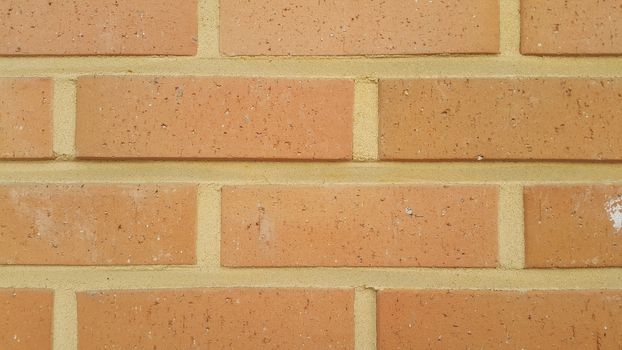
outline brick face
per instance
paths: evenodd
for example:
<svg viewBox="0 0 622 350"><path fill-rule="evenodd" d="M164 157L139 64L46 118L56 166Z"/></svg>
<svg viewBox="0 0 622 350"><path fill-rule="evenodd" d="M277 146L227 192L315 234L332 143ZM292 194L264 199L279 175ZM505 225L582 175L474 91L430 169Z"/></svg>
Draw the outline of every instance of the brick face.
<svg viewBox="0 0 622 350"><path fill-rule="evenodd" d="M457 349L461 348L480 349L616 349L622 342L622 329L618 322L622 316L622 294L618 291L533 291L529 292L457 291L414 291L388 290L378 293L378 349Z"/></svg>
<svg viewBox="0 0 622 350"><path fill-rule="evenodd" d="M170 0L134 0L130 1L102 0L48 1L36 0L28 0L12 1L2 0L0 4L0 55L16 56L31 55L150 55L159 54L182 55L195 55L197 46L197 0L174 1Z"/></svg>
<svg viewBox="0 0 622 350"><path fill-rule="evenodd" d="M521 0L521 50L522 54L543 55L591 55L622 54L622 20L620 20L620 14L622 10L622 0L550 0L546 1L536 0Z"/></svg>
<svg viewBox="0 0 622 350"><path fill-rule="evenodd" d="M52 145L52 111L53 83L50 79L28 78L0 78L0 159L53 158Z"/></svg>
<svg viewBox="0 0 622 350"><path fill-rule="evenodd" d="M442 1L417 1L403 0L362 2L354 0L309 1L301 0L227 0L220 2L220 34L221 52L226 55L384 55L407 54L462 53L496 53L499 49L499 2L495 0L480 0L467 2L458 0Z"/></svg>
<svg viewBox="0 0 622 350"><path fill-rule="evenodd" d="M282 289L236 289L229 289L83 292L78 294L78 340L81 350L116 349L138 348L143 349L313 349L354 349L353 292L348 290Z"/></svg>
<svg viewBox="0 0 622 350"><path fill-rule="evenodd" d="M622 139L618 137L622 131L622 122L619 117L619 111L622 107L622 81L618 79L572 79L460 79L382 80L379 87L380 141L380 158L385 159L421 160L425 159L444 160L473 160L477 159L510 160L622 160Z"/></svg>
<svg viewBox="0 0 622 350"><path fill-rule="evenodd" d="M52 350L52 324L53 292L48 290L20 289L0 289L0 342L2 349L15 350Z"/></svg>
<svg viewBox="0 0 622 350"><path fill-rule="evenodd" d="M393 349L499 349L622 350L622 113L622 0L0 0L0 350Z"/></svg>
<svg viewBox="0 0 622 350"><path fill-rule="evenodd" d="M0 185L0 239L0 264L18 264L111 265L188 264L195 263L196 189L192 186L170 185Z"/></svg>
<svg viewBox="0 0 622 350"><path fill-rule="evenodd" d="M270 159L314 159L343 160L352 158L353 81L349 80L305 80L248 78L150 77L85 77L78 80L77 152L79 157L87 158Z"/></svg>
<svg viewBox="0 0 622 350"><path fill-rule="evenodd" d="M226 266L472 266L490 267L497 265L497 189L493 187L338 187L291 187L265 186L261 187L225 187L222 191L222 243L221 248L222 264Z"/></svg>
<svg viewBox="0 0 622 350"><path fill-rule="evenodd" d="M540 186L528 187L524 190L526 263L527 267L595 267L622 266L622 186L614 185L579 185L575 186Z"/></svg>

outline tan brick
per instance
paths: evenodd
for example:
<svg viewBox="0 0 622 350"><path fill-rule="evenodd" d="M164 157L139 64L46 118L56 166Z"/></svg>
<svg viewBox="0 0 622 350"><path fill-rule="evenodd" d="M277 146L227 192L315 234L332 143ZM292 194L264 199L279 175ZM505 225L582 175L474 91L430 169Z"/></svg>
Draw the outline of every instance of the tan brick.
<svg viewBox="0 0 622 350"><path fill-rule="evenodd" d="M197 0L176 1L172 0L135 0L129 1L107 0L85 0L63 1L26 0L12 1L2 0L0 4L0 55L153 55L160 54L183 55L195 55L197 48Z"/></svg>
<svg viewBox="0 0 622 350"><path fill-rule="evenodd" d="M184 158L221 159L352 159L353 80L307 80L240 78L168 77L85 77L78 80L77 153L82 158Z"/></svg>
<svg viewBox="0 0 622 350"><path fill-rule="evenodd" d="M546 0L521 0L521 52L525 54L540 55L591 55L622 54L622 0Z"/></svg>
<svg viewBox="0 0 622 350"><path fill-rule="evenodd" d="M495 0L462 1L458 0L440 1L420 1L404 0L382 1L335 0L323 1L290 0L220 0L220 42L221 52L226 55L357 55L369 54L378 55L450 53L497 53L499 49L499 2Z"/></svg>
<svg viewBox="0 0 622 350"><path fill-rule="evenodd" d="M379 92L380 138L380 155L382 159L405 160L409 159L460 160L490 159L507 160L622 160L622 120L619 116L622 105L622 79L572 79L552 78L547 79L461 79L385 80L380 82Z"/></svg>
<svg viewBox="0 0 622 350"><path fill-rule="evenodd" d="M492 267L497 265L497 188L490 186L368 187L333 186L321 187L297 187L263 186L259 187L225 187L222 191L222 220L221 263L226 266L401 266Z"/></svg>
<svg viewBox="0 0 622 350"><path fill-rule="evenodd" d="M528 292L490 291L414 291L389 290L379 292L377 305L378 313L378 350L399 349L591 349L617 349L622 342L622 328L619 321L622 317L622 291L538 291Z"/></svg>
<svg viewBox="0 0 622 350"><path fill-rule="evenodd" d="M1 264L39 264L90 265L174 264L191 264L195 262L196 191L194 186L174 185L4 185L0 187L0 257Z"/></svg>
<svg viewBox="0 0 622 350"><path fill-rule="evenodd" d="M542 186L528 187L524 190L526 263L527 267L589 267L622 266L622 186L614 185L579 185L575 186Z"/></svg>
<svg viewBox="0 0 622 350"><path fill-rule="evenodd" d="M354 349L353 291L347 290L285 289L237 289L212 289L92 292L78 293L78 338L80 350L127 349L133 348L148 349L348 349Z"/></svg>
<svg viewBox="0 0 622 350"><path fill-rule="evenodd" d="M53 158L52 141L52 100L53 88L51 79L25 78L0 78L0 159L41 158Z"/></svg>
<svg viewBox="0 0 622 350"><path fill-rule="evenodd" d="M13 350L52 350L52 324L53 292L48 290L20 289L0 289L0 343L2 349Z"/></svg>

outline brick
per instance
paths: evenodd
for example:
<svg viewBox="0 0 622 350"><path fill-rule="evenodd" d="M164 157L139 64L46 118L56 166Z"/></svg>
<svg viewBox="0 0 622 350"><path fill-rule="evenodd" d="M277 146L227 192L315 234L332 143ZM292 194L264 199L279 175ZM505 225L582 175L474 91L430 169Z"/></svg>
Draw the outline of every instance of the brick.
<svg viewBox="0 0 622 350"><path fill-rule="evenodd" d="M0 187L0 264L74 265L191 264L195 262L196 199L196 186L184 185L4 185Z"/></svg>
<svg viewBox="0 0 622 350"><path fill-rule="evenodd" d="M15 350L29 350L33 349L42 350L52 350L52 324L53 292L48 290L22 289L0 289L0 344L2 344L2 349Z"/></svg>
<svg viewBox="0 0 622 350"><path fill-rule="evenodd" d="M622 107L622 79L571 79L551 78L547 79L462 79L384 80L379 83L379 110L380 158L388 160L473 160L479 159L506 160L622 160L622 121L619 117L619 112Z"/></svg>
<svg viewBox="0 0 622 350"><path fill-rule="evenodd" d="M622 0L549 0L545 1L537 0L521 0L521 50L522 54L539 55L599 55L622 54L622 22L620 15L622 11Z"/></svg>
<svg viewBox="0 0 622 350"><path fill-rule="evenodd" d="M242 55L386 55L409 54L464 53L497 53L499 49L499 2L495 0L462 1L458 0L440 1L420 1L404 0L382 1L332 0L324 1L289 0L220 0L220 47L223 54L231 56Z"/></svg>
<svg viewBox="0 0 622 350"><path fill-rule="evenodd" d="M0 159L49 158L53 158L52 141L52 103L53 85L51 79L25 78L0 78Z"/></svg>
<svg viewBox="0 0 622 350"><path fill-rule="evenodd" d="M388 290L379 292L377 304L378 316L378 350L395 349L617 349L622 342L622 328L619 321L622 317L622 293L618 291L536 291L528 292L496 291L421 291Z"/></svg>
<svg viewBox="0 0 622 350"><path fill-rule="evenodd" d="M497 265L497 188L490 186L355 187L350 186L300 187L261 186L257 187L225 187L222 191L222 216L221 263L225 266L390 266L493 267Z"/></svg>
<svg viewBox="0 0 622 350"><path fill-rule="evenodd" d="M354 349L353 302L353 292L349 290L281 289L237 289L212 289L90 292L78 293L78 340L80 350L119 349L301 349Z"/></svg>
<svg viewBox="0 0 622 350"><path fill-rule="evenodd" d="M85 77L78 80L77 133L77 154L83 158L165 158L238 159L314 159L343 160L352 158L353 80L306 80L239 78L167 77Z"/></svg>
<svg viewBox="0 0 622 350"><path fill-rule="evenodd" d="M129 1L107 0L76 0L70 1L48 0L23 0L15 1L1 0L0 5L0 55L152 55L159 54L182 55L195 55L197 46L197 0L176 1L172 0L135 0Z"/></svg>
<svg viewBox="0 0 622 350"><path fill-rule="evenodd" d="M622 186L614 185L578 185L574 186L537 186L524 188L525 223L525 259L527 267L597 267L622 266Z"/></svg>

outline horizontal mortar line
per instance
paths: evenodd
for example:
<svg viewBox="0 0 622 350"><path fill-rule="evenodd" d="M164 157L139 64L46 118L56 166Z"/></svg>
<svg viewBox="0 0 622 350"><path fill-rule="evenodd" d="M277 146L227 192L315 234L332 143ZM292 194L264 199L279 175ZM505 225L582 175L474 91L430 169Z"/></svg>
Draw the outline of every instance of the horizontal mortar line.
<svg viewBox="0 0 622 350"><path fill-rule="evenodd" d="M162 57L0 57L0 76L35 76L74 77L82 75L117 74L165 75L236 76L300 77L338 77L345 78L368 77L393 78L442 77L471 77L475 76L490 77L501 76L514 77L561 76L618 77L622 76L622 57L545 57L523 56L419 56L415 57L387 57L381 58L359 57L265 57L243 58Z"/></svg>
<svg viewBox="0 0 622 350"><path fill-rule="evenodd" d="M511 182L525 185L541 183L622 183L622 163L484 162L270 162L208 161L107 161L2 161L0 165L0 183L154 183L161 182L184 183L206 183L218 185L289 184L313 185L334 184L409 184L423 183L442 184L454 183L475 184L481 183L500 184Z"/></svg>
<svg viewBox="0 0 622 350"><path fill-rule="evenodd" d="M252 287L349 288L362 287L376 289L404 288L409 289L486 289L515 290L622 289L622 268L586 269L507 270L497 269L413 268L239 268L169 268L161 271L145 270L114 270L103 268L43 267L20 267L0 267L0 288L42 288L83 290L134 289L207 288L212 287Z"/></svg>

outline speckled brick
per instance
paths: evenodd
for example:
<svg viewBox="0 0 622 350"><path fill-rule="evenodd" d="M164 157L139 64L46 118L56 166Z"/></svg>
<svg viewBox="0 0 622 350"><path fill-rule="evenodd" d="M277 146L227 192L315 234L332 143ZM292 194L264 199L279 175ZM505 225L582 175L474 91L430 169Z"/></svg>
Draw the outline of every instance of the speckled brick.
<svg viewBox="0 0 622 350"><path fill-rule="evenodd" d="M309 80L241 78L159 77L85 77L78 80L77 153L81 158L179 158L222 159L316 159L343 160L352 158L353 80Z"/></svg>
<svg viewBox="0 0 622 350"><path fill-rule="evenodd" d="M378 350L415 349L568 349L617 349L622 343L622 327L619 322L622 317L622 291L534 291L530 292L490 291L425 291L385 290L378 293L377 310Z"/></svg>
<svg viewBox="0 0 622 350"><path fill-rule="evenodd" d="M172 0L133 0L129 1L107 0L21 0L17 1L3 0L0 3L0 55L154 55L159 54L182 55L192 55L196 53L197 43L197 0L176 1Z"/></svg>
<svg viewBox="0 0 622 350"><path fill-rule="evenodd" d="M52 143L52 100L53 88L51 79L27 78L0 78L0 159L47 158L53 158Z"/></svg>
<svg viewBox="0 0 622 350"><path fill-rule="evenodd" d="M222 188L222 216L221 263L226 266L389 266L492 267L497 265L497 188L491 186L367 187L333 186L321 187L244 186Z"/></svg>
<svg viewBox="0 0 622 350"><path fill-rule="evenodd" d="M236 289L225 289L82 292L77 294L78 306L78 341L80 350L129 349L331 349L353 350L354 346L353 292L349 290L293 289Z"/></svg>
<svg viewBox="0 0 622 350"><path fill-rule="evenodd" d="M420 1L404 0L382 1L333 0L325 1L288 0L220 0L220 51L226 55L359 55L367 54L378 55L455 53L497 53L499 49L499 2L495 0L462 1L458 0L438 1Z"/></svg>
<svg viewBox="0 0 622 350"><path fill-rule="evenodd" d="M0 342L2 350L52 350L52 326L53 292L49 290L23 289L0 289Z"/></svg>
<svg viewBox="0 0 622 350"><path fill-rule="evenodd" d="M597 55L622 54L622 0L521 0L521 50L522 54L543 55Z"/></svg>
<svg viewBox="0 0 622 350"><path fill-rule="evenodd" d="M622 108L622 79L580 79L550 78L546 79L462 79L384 80L380 82L379 92L380 136L380 158L390 160L591 160L622 160L622 120L619 113Z"/></svg>
<svg viewBox="0 0 622 350"><path fill-rule="evenodd" d="M527 267L593 267L622 266L622 186L614 185L578 185L574 186L537 186L524 188L525 223L525 261Z"/></svg>
<svg viewBox="0 0 622 350"><path fill-rule="evenodd" d="M176 185L90 185L0 185L0 264L19 264L108 265L191 264L195 262L196 186Z"/></svg>

